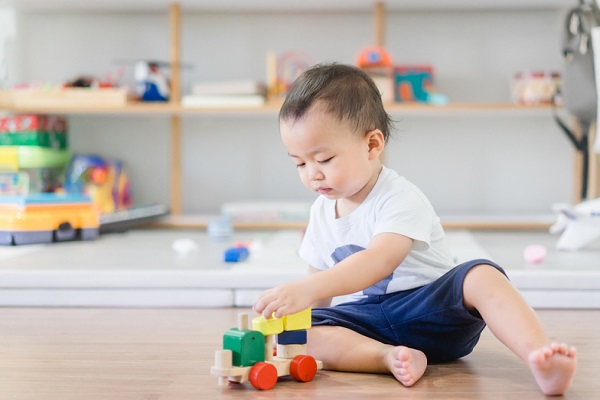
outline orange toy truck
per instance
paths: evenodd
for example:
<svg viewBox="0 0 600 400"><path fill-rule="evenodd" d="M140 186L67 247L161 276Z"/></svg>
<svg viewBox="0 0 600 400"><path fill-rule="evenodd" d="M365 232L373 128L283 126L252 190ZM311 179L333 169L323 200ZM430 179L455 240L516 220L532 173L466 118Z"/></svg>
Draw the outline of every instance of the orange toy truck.
<svg viewBox="0 0 600 400"><path fill-rule="evenodd" d="M28 196L13 195L7 196L0 196L0 245L14 245L40 243L47 243L57 241L80 240L89 240L97 238L99 233L99 220L91 199L86 196L66 194L41 193Z"/></svg>

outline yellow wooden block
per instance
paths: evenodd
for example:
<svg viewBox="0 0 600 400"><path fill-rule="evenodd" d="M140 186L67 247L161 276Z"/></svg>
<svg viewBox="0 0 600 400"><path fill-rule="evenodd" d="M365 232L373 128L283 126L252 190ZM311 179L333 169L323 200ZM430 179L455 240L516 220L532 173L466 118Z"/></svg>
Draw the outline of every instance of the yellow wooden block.
<svg viewBox="0 0 600 400"><path fill-rule="evenodd" d="M265 336L278 334L284 331L284 319L274 317L267 319L262 316L253 318L252 323L252 329L256 331L260 331Z"/></svg>
<svg viewBox="0 0 600 400"><path fill-rule="evenodd" d="M305 330L311 328L311 308L307 308L306 310L293 314L283 317L284 323L284 330L288 331L297 330Z"/></svg>

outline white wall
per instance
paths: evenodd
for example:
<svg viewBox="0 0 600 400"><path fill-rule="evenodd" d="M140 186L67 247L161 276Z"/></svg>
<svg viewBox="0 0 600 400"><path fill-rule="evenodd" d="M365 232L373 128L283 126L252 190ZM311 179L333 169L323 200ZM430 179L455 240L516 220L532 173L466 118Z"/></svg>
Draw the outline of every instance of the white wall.
<svg viewBox="0 0 600 400"><path fill-rule="evenodd" d="M573 151L547 114L446 114L394 115L400 129L385 155L388 164L421 186L441 213L547 213L554 202L571 200L573 183ZM427 63L435 65L438 90L455 102L507 102L510 98L510 78L516 70L561 70L560 45L563 10L511 11L495 10L491 11L395 12L387 15L386 44L396 64ZM374 39L371 13L282 14L183 14L182 59L196 68L184 71L184 93L192 81L214 79L264 79L266 51L300 50L310 54L314 62L334 61L352 63L357 53ZM185 116L183 122L183 206L185 212L216 212L222 202L251 199L311 199L314 195L302 188L278 138L276 113L267 115L241 116ZM61 82L82 74L102 76L114 67L113 62L124 59L169 59L168 19L166 14L25 12L18 15L16 67L10 74L13 80ZM71 121L72 150L122 157L128 163L137 202L169 202L169 117L167 116L72 116ZM128 81L133 72L128 67Z"/></svg>

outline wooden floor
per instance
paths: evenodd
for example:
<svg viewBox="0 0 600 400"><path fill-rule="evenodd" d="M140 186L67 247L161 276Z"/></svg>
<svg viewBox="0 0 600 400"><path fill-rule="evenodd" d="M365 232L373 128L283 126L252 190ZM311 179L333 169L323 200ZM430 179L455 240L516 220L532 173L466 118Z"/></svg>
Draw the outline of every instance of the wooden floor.
<svg viewBox="0 0 600 400"><path fill-rule="evenodd" d="M412 388L404 388L390 376L322 371L310 383L299 383L283 377L271 391L259 391L245 384L218 388L216 378L208 373L225 330L236 325L237 309L30 309L0 308L0 398L9 400L126 399L160 400L165 399L370 399L515 399L522 400L543 398L525 366L486 330L474 352L464 359L448 364L430 366L423 378ZM589 311L545 310L538 313L551 338L568 342L578 347L579 364L572 388L564 397L570 399L600 399L600 310Z"/></svg>

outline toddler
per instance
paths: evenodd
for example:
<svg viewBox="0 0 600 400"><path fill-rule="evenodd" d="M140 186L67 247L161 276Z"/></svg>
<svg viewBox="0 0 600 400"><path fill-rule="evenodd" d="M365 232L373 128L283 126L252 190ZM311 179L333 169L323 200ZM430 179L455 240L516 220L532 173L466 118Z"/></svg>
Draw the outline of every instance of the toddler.
<svg viewBox="0 0 600 400"><path fill-rule="evenodd" d="M309 222L299 253L309 265L309 273L304 278L278 286L263 293L255 303L254 310L266 316L282 317L313 306L313 327L309 332L308 351L328 369L343 371L390 373L404 386L412 386L423 376L428 362L445 362L465 356L472 351L486 324L495 336L527 364L542 392L549 395L562 394L569 388L576 365L576 349L561 343L550 343L535 314L508 280L502 268L490 260L478 259L456 266L445 243L445 235L439 219L425 195L413 184L382 164L380 158L392 127L391 119L385 110L377 87L365 73L352 66L333 64L313 67L298 78L292 86L280 111L280 135L292 161L296 164L301 181L310 190L319 194L311 209ZM342 295L351 295L350 301L331 307L331 298Z"/></svg>

